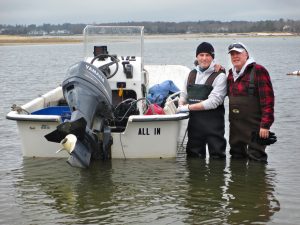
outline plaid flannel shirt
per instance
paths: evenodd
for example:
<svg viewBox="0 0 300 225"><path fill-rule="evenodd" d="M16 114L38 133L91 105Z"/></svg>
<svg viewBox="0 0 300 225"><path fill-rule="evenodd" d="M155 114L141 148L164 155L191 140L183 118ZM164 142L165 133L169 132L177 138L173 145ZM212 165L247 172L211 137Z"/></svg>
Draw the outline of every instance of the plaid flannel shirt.
<svg viewBox="0 0 300 225"><path fill-rule="evenodd" d="M254 96L258 96L262 113L260 127L263 128L269 129L274 121L274 94L272 85L270 77L268 72L262 65L256 64L254 79L255 88L254 91ZM253 64L249 64L242 75L234 82L233 76L232 69L229 70L229 74L227 80L228 96L248 96L248 90L250 79L250 74Z"/></svg>

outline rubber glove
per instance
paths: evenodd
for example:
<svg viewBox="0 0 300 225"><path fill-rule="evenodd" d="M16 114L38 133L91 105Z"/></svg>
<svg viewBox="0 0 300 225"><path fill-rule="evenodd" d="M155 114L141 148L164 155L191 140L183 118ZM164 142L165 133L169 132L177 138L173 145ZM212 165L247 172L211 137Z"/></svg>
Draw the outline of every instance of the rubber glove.
<svg viewBox="0 0 300 225"><path fill-rule="evenodd" d="M260 132L255 131L253 133L252 131L251 137L251 141L254 142L255 142L261 145L269 145L273 144L277 141L277 137L276 137L275 133L269 131L269 137L265 139L264 138L260 138L259 133Z"/></svg>
<svg viewBox="0 0 300 225"><path fill-rule="evenodd" d="M181 105L177 108L176 112L178 113L182 113L189 112L189 108L187 107L190 105L187 104L185 105Z"/></svg>

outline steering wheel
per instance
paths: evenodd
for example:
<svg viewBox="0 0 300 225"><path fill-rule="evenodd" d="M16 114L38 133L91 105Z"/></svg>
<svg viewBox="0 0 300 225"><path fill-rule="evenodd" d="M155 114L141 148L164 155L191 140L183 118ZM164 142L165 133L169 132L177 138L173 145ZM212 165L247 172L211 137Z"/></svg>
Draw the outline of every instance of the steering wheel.
<svg viewBox="0 0 300 225"><path fill-rule="evenodd" d="M112 77L117 73L119 66L118 64L119 60L115 57L111 55L107 54L100 54L96 56L91 60L91 64L93 64L96 59L101 59L105 58L110 57L111 61L111 62L105 64L98 67L105 75L107 79L111 78ZM110 66L114 65L115 64L116 64L115 69L111 74Z"/></svg>

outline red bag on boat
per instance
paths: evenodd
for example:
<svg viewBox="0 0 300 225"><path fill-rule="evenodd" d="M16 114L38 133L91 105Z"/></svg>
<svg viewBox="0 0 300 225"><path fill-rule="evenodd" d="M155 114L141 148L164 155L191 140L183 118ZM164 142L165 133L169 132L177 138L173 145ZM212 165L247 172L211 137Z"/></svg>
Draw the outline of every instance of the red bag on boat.
<svg viewBox="0 0 300 225"><path fill-rule="evenodd" d="M148 108L144 114L145 115L155 115L159 114L161 115L165 114L162 107L161 107L157 104L156 103L148 105Z"/></svg>

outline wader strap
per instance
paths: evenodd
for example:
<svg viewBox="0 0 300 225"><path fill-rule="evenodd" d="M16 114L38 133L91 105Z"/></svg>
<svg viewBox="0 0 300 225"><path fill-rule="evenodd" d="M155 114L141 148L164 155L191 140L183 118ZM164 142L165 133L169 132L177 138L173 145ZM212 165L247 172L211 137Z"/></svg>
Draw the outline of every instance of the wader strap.
<svg viewBox="0 0 300 225"><path fill-rule="evenodd" d="M189 74L187 84L187 86L194 84L195 84L196 77L197 73L196 69L193 69Z"/></svg>
<svg viewBox="0 0 300 225"><path fill-rule="evenodd" d="M213 72L208 78L205 83L205 85L208 85L212 86L212 84L217 76L221 73L225 73L223 72L225 71L221 70L218 72ZM195 84L196 77L197 73L196 69L193 69L190 73L188 77L187 86L194 84Z"/></svg>
<svg viewBox="0 0 300 225"><path fill-rule="evenodd" d="M254 94L255 85L254 82L255 66L256 66L254 62L253 67L250 73L250 79L248 91L248 95L253 96Z"/></svg>
<svg viewBox="0 0 300 225"><path fill-rule="evenodd" d="M209 85L212 86L212 84L217 76L221 73L225 71L220 70L219 72L213 72L208 78L205 83L205 85Z"/></svg>

